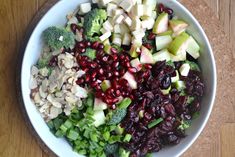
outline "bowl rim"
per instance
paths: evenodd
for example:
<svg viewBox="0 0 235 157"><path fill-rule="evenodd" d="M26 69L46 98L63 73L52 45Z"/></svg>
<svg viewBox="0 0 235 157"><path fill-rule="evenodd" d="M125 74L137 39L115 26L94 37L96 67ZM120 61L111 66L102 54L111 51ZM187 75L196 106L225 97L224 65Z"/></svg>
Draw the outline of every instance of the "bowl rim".
<svg viewBox="0 0 235 157"><path fill-rule="evenodd" d="M48 6L49 8L48 10L47 8L45 13L45 7L44 9L42 7L42 13L44 11L43 16L42 16L37 19L35 19L39 17L35 16L33 20L29 25L33 28L26 32L24 43L21 44L22 49L22 53L19 53L19 60L17 64L17 68L16 83L18 99L21 106L20 109L21 107L22 112L27 124L26 124L32 134L36 137L37 141L44 151L54 156L59 154L55 153L50 146L49 146L44 142L35 128L32 124L31 119L26 109L26 107L22 89L23 89L22 83L23 77L23 64L25 57L26 53L25 53L28 46L28 44L31 39L33 34L37 28L38 24L42 21L49 11L56 7L61 3L62 3L67 0L52 0L52 1L48 3L52 3L54 5ZM197 20L192 14L184 5L177 1L172 1L172 3L176 3L176 5L180 6L185 14L188 14L193 21L195 25L199 30L206 42L206 44L209 50L208 52L210 59L212 63L212 70L213 77L212 94L209 101L209 107L205 114L205 117L202 124L194 135L191 139L190 142L185 145L179 152L176 156L180 156L181 155L194 143L201 133L207 123L212 111L214 104L216 94L217 82L217 73L215 61L213 51L211 47L211 45L207 36L202 27ZM41 12L40 9L39 12Z"/></svg>

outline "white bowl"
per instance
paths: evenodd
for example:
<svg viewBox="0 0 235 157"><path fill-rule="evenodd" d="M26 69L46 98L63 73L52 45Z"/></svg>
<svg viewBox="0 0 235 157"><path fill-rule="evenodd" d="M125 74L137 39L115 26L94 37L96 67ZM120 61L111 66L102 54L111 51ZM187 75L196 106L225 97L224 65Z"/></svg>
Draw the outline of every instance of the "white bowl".
<svg viewBox="0 0 235 157"><path fill-rule="evenodd" d="M39 57L41 52L42 46L41 34L47 27L55 25L64 25L66 22L66 14L76 9L77 6L81 3L87 2L89 0L60 0L46 13L37 25L32 33L25 50L22 63L20 80L22 97L24 104L25 109L29 119L34 129L38 135L48 148L52 151L57 155L61 157L77 157L81 156L74 152L69 144L63 139L56 138L50 131L48 127L40 115L35 106L30 99L30 91L29 86L30 74L30 70L31 66L35 64ZM211 47L207 37L202 28L192 14L183 6L178 2L174 0L157 0L164 4L173 9L178 16L188 22L190 26L188 30L190 34L194 36L201 45L201 56L199 59L199 63L202 69L203 76L204 82L206 86L205 93L201 103L202 109L201 107L200 117L193 121L192 125L186 132L188 136L181 141L180 144L162 149L161 151L154 154L154 156L163 157L168 157L179 156L185 151L189 148L199 135L203 129L208 119L211 112L215 96L216 88L216 70L215 63Z"/></svg>

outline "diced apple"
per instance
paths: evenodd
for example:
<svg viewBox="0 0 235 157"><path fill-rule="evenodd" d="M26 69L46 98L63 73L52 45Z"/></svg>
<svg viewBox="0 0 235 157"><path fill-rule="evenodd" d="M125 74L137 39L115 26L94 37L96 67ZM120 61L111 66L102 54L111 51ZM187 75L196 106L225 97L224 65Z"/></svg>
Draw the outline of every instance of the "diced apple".
<svg viewBox="0 0 235 157"><path fill-rule="evenodd" d="M106 119L105 115L103 111L95 111L92 117L95 121L93 123L95 127L99 127L100 125L105 124L105 121Z"/></svg>
<svg viewBox="0 0 235 157"><path fill-rule="evenodd" d="M158 36L159 36L172 35L173 33L173 31L172 30L168 30L168 31L158 34Z"/></svg>
<svg viewBox="0 0 235 157"><path fill-rule="evenodd" d="M118 5L124 0L112 0L112 2Z"/></svg>
<svg viewBox="0 0 235 157"><path fill-rule="evenodd" d="M84 3L80 4L79 10L79 14L83 14L88 13L91 9L91 3Z"/></svg>
<svg viewBox="0 0 235 157"><path fill-rule="evenodd" d="M157 19L154 25L153 29L153 33L157 34L165 32L168 30L168 20L169 22L168 18L168 14L166 13L161 13Z"/></svg>
<svg viewBox="0 0 235 157"><path fill-rule="evenodd" d="M130 12L132 8L136 3L136 0L124 0L118 5L126 11L126 12Z"/></svg>
<svg viewBox="0 0 235 157"><path fill-rule="evenodd" d="M170 61L171 59L171 55L167 49L163 49L165 50L162 50L154 54L153 53L153 58L155 62L162 61Z"/></svg>
<svg viewBox="0 0 235 157"><path fill-rule="evenodd" d="M142 0L137 0L136 3L137 4L142 4Z"/></svg>
<svg viewBox="0 0 235 157"><path fill-rule="evenodd" d="M152 16L152 12L153 12L151 8L153 8L151 6L147 5L143 5L143 15L150 17Z"/></svg>
<svg viewBox="0 0 235 157"><path fill-rule="evenodd" d="M111 54L111 50L112 46L107 44L105 45L104 46L104 52L108 53L106 54Z"/></svg>
<svg viewBox="0 0 235 157"><path fill-rule="evenodd" d="M186 63L184 63L180 68L179 70L181 75L184 76L186 76L187 77L190 70L190 65Z"/></svg>
<svg viewBox="0 0 235 157"><path fill-rule="evenodd" d="M108 19L107 22L106 20L103 24L103 27L104 29L109 31L113 31L113 26Z"/></svg>
<svg viewBox="0 0 235 157"><path fill-rule="evenodd" d="M116 17L115 15L114 22L114 23L119 24L124 20L124 16L122 15L117 15Z"/></svg>
<svg viewBox="0 0 235 157"><path fill-rule="evenodd" d="M141 21L138 17L134 17L132 21L131 30L136 30L141 28Z"/></svg>
<svg viewBox="0 0 235 157"><path fill-rule="evenodd" d="M135 5L132 9L132 12L134 15L139 17L144 15L144 5L140 4Z"/></svg>
<svg viewBox="0 0 235 157"><path fill-rule="evenodd" d="M99 0L92 0L92 4L93 3L95 4L99 2Z"/></svg>
<svg viewBox="0 0 235 157"><path fill-rule="evenodd" d="M103 92L104 90L104 92L109 88L111 87L111 82L108 80L104 80L101 84L101 88Z"/></svg>
<svg viewBox="0 0 235 157"><path fill-rule="evenodd" d="M200 47L194 38L190 36L188 43L188 46L186 50L188 54L189 54L195 59L197 59L200 55L199 51L200 53Z"/></svg>
<svg viewBox="0 0 235 157"><path fill-rule="evenodd" d="M177 90L181 91L182 90L186 88L184 81L179 80L173 84L175 85L175 86Z"/></svg>
<svg viewBox="0 0 235 157"><path fill-rule="evenodd" d="M120 23L121 33L121 34L130 33L130 30L128 26L122 23L121 25Z"/></svg>
<svg viewBox="0 0 235 157"><path fill-rule="evenodd" d="M110 43L109 39L105 39L107 40L103 41L103 44L106 45L110 45Z"/></svg>
<svg viewBox="0 0 235 157"><path fill-rule="evenodd" d="M139 56L139 54L137 52L137 48L133 43L129 52L130 56L133 58L135 58Z"/></svg>
<svg viewBox="0 0 235 157"><path fill-rule="evenodd" d="M140 71L142 68L142 64L140 62L139 58L136 58L132 60L131 61L130 63L132 67L136 68L137 71Z"/></svg>
<svg viewBox="0 0 235 157"><path fill-rule="evenodd" d="M124 22L125 22L127 26L131 27L132 23L132 19L128 16L126 16L124 20Z"/></svg>
<svg viewBox="0 0 235 157"><path fill-rule="evenodd" d="M153 18L149 17L144 20L142 20L142 24L141 22L142 25L142 28L149 30L153 28L155 21Z"/></svg>
<svg viewBox="0 0 235 157"><path fill-rule="evenodd" d="M178 81L179 79L179 74L177 70L174 72L176 72L176 76L171 77L171 82L174 83Z"/></svg>
<svg viewBox="0 0 235 157"><path fill-rule="evenodd" d="M167 36L156 36L155 40L156 44L157 51L167 48L172 41L172 37L169 35L165 35Z"/></svg>
<svg viewBox="0 0 235 157"><path fill-rule="evenodd" d="M156 19L158 14L157 13L156 11L153 11L151 17L154 19Z"/></svg>
<svg viewBox="0 0 235 157"><path fill-rule="evenodd" d="M101 2L103 6L104 4L104 6L111 2L113 0L99 0L100 2L100 4Z"/></svg>
<svg viewBox="0 0 235 157"><path fill-rule="evenodd" d="M112 3L108 3L107 8L107 15L110 17L114 16L113 15L113 11L117 9L118 7L116 4Z"/></svg>
<svg viewBox="0 0 235 157"><path fill-rule="evenodd" d="M174 20L170 20L169 23L170 26L174 32L178 32L182 30L187 28L188 24L185 22L181 20L177 20L173 19Z"/></svg>
<svg viewBox="0 0 235 157"><path fill-rule="evenodd" d="M129 84L132 89L137 89L137 83L134 76L130 73L128 72L126 72L123 77L123 78L127 80Z"/></svg>
<svg viewBox="0 0 235 157"><path fill-rule="evenodd" d="M132 35L133 35L135 39L142 39L145 35L145 30L141 29L139 29L134 31L133 30Z"/></svg>
<svg viewBox="0 0 235 157"><path fill-rule="evenodd" d="M99 38L101 41L102 42L109 38L111 36L111 32L109 31L105 33L101 36Z"/></svg>
<svg viewBox="0 0 235 157"><path fill-rule="evenodd" d="M155 62L152 54L150 50L143 46L141 48L141 53L140 62L143 64L154 64Z"/></svg>
<svg viewBox="0 0 235 157"><path fill-rule="evenodd" d="M181 35L177 36L169 46L169 51L173 54L177 56L179 53L184 52L185 52L188 46L188 41L190 36L186 33L182 33Z"/></svg>
<svg viewBox="0 0 235 157"><path fill-rule="evenodd" d="M113 17L114 17L118 15L122 15L125 11L123 9L119 8L114 10L113 11Z"/></svg>
<svg viewBox="0 0 235 157"><path fill-rule="evenodd" d="M93 107L94 111L102 111L106 109L107 109L107 104L100 99L99 98L95 98L94 105L94 109Z"/></svg>
<svg viewBox="0 0 235 157"><path fill-rule="evenodd" d="M108 31L104 28L101 28L100 31L103 35L106 31L107 32Z"/></svg>
<svg viewBox="0 0 235 157"><path fill-rule="evenodd" d="M119 34L113 34L112 39L113 44L120 46L121 46L122 40L121 39L121 35Z"/></svg>
<svg viewBox="0 0 235 157"><path fill-rule="evenodd" d="M141 47L142 43L142 38L139 38L137 39L133 37L132 40L132 44L136 46L137 47Z"/></svg>
<svg viewBox="0 0 235 157"><path fill-rule="evenodd" d="M186 51L182 51L178 54L176 55L178 56L176 56L172 54L171 55L171 60L174 62L185 61L186 59Z"/></svg>
<svg viewBox="0 0 235 157"><path fill-rule="evenodd" d="M157 0L143 0L143 4L151 6L151 9L154 10L155 10L157 4Z"/></svg>
<svg viewBox="0 0 235 157"><path fill-rule="evenodd" d="M174 38L180 35L187 30L185 29L187 28L183 29L173 33L172 36Z"/></svg>
<svg viewBox="0 0 235 157"><path fill-rule="evenodd" d="M130 45L131 41L131 35L129 33L125 33L123 37L122 42L123 45L128 45L126 46Z"/></svg>
<svg viewBox="0 0 235 157"><path fill-rule="evenodd" d="M121 33L121 29L119 24L116 24L114 27L114 33L122 34Z"/></svg>

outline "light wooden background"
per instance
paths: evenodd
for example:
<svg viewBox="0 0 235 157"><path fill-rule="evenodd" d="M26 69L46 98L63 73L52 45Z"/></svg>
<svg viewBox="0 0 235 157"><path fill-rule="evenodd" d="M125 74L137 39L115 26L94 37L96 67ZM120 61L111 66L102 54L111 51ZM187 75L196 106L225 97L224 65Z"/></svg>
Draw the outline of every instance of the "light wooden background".
<svg viewBox="0 0 235 157"><path fill-rule="evenodd" d="M17 58L17 53L19 48L28 24L40 7L44 4L46 0L0 0L0 157L48 157L37 144L34 137L32 136L26 126L19 108L15 92L15 70ZM219 18L232 44L233 49L235 49L235 8L235 0L205 0ZM217 142L215 152L211 153L211 150L205 149L208 153L208 157L220 156L225 157L235 157L235 121L225 124L221 127L220 134L220 140ZM197 154L192 155L197 157ZM234 109L235 111L235 104Z"/></svg>

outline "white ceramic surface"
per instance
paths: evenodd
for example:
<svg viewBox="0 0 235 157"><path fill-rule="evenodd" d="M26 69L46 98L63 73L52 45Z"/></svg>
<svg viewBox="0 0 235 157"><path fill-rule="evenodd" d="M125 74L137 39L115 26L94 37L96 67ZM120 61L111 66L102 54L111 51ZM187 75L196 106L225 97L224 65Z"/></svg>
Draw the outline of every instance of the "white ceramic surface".
<svg viewBox="0 0 235 157"><path fill-rule="evenodd" d="M47 147L51 149L54 153L61 157L77 157L81 156L74 152L69 144L63 139L59 139L54 136L49 130L46 124L34 105L31 101L29 96L30 94L29 84L30 76L30 69L32 65L36 63L40 55L41 50L42 46L41 34L47 27L55 25L64 25L66 22L66 14L76 9L79 3L83 3L89 0L60 0L57 4L52 7L43 17L38 24L34 30L28 42L25 52L22 64L21 79L21 85L23 100L24 100L25 108L31 123L35 130ZM205 94L202 101L202 106L201 113L199 118L193 121L192 126L187 131L188 136L181 141L178 145L162 149L160 152L154 154L154 156L163 157L168 157L179 156L194 142L201 132L205 125L208 119L211 112L215 96L216 88L216 69L213 55L211 47L207 38L203 30L197 21L189 11L178 2L174 0L157 0L160 2L174 9L175 13L181 18L187 21L190 25L189 29L189 33L193 35L197 40L200 44L202 49L201 54L199 61L202 71L205 84L206 85Z"/></svg>

